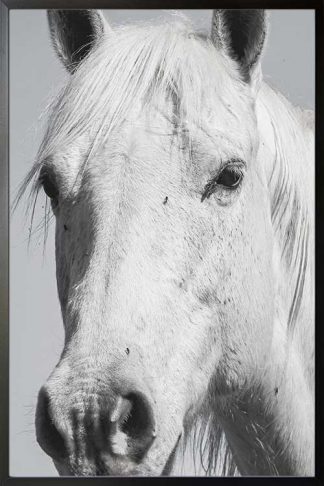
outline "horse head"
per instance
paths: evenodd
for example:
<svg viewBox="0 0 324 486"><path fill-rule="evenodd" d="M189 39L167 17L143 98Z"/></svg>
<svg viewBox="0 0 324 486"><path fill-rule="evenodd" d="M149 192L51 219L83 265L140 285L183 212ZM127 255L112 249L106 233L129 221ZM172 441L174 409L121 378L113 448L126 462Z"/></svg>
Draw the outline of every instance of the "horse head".
<svg viewBox="0 0 324 486"><path fill-rule="evenodd" d="M273 337L275 317L275 286L273 256L275 242L268 182L267 160L261 160L264 148L260 133L256 103L261 84L260 59L265 39L266 21L263 10L214 11L211 35L196 34L188 25L180 23L110 29L100 13L90 10L48 11L52 43L71 77L54 104L47 129L38 157L38 182L50 199L56 222L56 249L57 283L65 331L65 343L61 358L39 394L36 421L38 443L54 460L60 474L91 475L156 475L169 473L179 442L187 436L198 418L217 413L221 417L228 404L257 385L268 361Z"/></svg>

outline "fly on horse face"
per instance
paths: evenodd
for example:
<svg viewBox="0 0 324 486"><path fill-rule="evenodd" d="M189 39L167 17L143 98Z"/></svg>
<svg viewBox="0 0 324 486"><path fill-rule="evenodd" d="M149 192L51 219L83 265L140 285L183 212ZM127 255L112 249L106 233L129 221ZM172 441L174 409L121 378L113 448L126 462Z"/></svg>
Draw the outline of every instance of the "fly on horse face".
<svg viewBox="0 0 324 486"><path fill-rule="evenodd" d="M49 10L48 17L53 47L71 76L52 106L47 127L36 161L25 182L33 181L34 196L42 187L49 198L56 222L56 252L57 282L65 333L64 348L58 364L39 393L36 417L37 440L62 475L175 475L185 447L200 457L205 474L244 475L310 475L314 474L313 251L313 142L312 114L295 107L261 80L261 60L267 28L267 17L262 10L214 10L210 35L199 34L183 19L155 25L122 26L112 30L100 12L92 10Z"/></svg>

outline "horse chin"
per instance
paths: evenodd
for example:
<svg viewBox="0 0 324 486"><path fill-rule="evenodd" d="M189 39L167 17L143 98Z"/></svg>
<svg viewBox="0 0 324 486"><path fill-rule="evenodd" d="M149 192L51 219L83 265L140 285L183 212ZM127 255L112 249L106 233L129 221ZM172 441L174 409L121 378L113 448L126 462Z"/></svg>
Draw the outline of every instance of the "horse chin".
<svg viewBox="0 0 324 486"><path fill-rule="evenodd" d="M53 459L54 464L60 476L92 477L97 476L168 476L172 471L174 461L181 436L180 434L175 445L166 460L164 466L152 464L149 464L149 461L144 459L142 462L138 463L134 462L122 457L115 457L108 455L102 455L97 458L93 458L92 462L84 461L71 464L70 461L66 462L61 462Z"/></svg>
<svg viewBox="0 0 324 486"><path fill-rule="evenodd" d="M60 476L65 477L70 476L79 477L114 476L112 477L121 476L154 476L167 475L169 474L164 467L162 474L157 468L151 467L145 464L121 464L120 462L117 464L106 464L98 468L94 466L90 467L82 465L73 468L66 464L58 463L54 461L55 466ZM166 467L169 463L169 459L168 459Z"/></svg>

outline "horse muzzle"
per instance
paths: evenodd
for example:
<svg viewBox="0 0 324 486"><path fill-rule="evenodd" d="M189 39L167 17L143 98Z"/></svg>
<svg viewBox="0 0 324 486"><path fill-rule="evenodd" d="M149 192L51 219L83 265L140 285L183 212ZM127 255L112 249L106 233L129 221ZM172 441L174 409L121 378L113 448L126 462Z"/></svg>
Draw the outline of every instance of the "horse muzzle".
<svg viewBox="0 0 324 486"><path fill-rule="evenodd" d="M38 400L36 415L36 434L38 443L46 453L52 457L60 474L83 476L112 475L129 475L146 474L141 465L147 453L155 440L157 433L153 409L149 396L133 384L121 392L111 390L98 393L83 390L63 395L53 394L49 383L40 390Z"/></svg>

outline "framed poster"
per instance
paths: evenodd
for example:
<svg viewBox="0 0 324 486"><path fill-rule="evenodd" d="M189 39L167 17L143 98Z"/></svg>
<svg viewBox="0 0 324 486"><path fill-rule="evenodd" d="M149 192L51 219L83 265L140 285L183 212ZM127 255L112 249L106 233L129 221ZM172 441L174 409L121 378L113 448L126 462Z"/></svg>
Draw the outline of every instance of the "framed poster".
<svg viewBox="0 0 324 486"><path fill-rule="evenodd" d="M314 481L321 476L319 462L315 465L315 360L314 356L315 246L315 36L317 44L317 67L323 61L320 45L323 12L321 3L286 5L227 5L180 5L178 10L159 8L118 9L118 5L55 4L45 1L41 4L2 2L2 111L3 190L3 208L9 203L12 211L1 215L9 240L2 257L4 298L1 313L11 326L2 326L3 370L9 369L9 381L3 373L4 400L9 397L9 456L2 456L4 476L9 484L59 480L100 481L107 477L191 477L214 476L220 481L229 476L267 477L271 482L294 476L294 481ZM316 110L321 99L317 90Z"/></svg>

